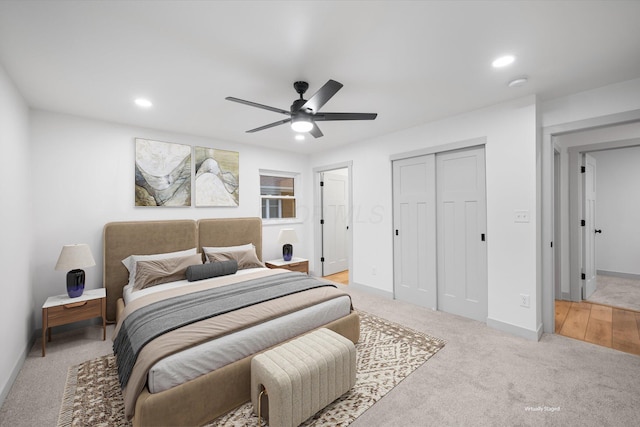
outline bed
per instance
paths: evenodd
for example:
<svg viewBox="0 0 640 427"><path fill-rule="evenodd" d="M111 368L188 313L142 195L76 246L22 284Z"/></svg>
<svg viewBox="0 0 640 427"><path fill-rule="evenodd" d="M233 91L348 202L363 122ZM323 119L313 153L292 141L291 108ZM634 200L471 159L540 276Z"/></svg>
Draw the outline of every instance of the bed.
<svg viewBox="0 0 640 427"><path fill-rule="evenodd" d="M235 349L238 344L230 344L223 339L238 340L243 352L256 351L230 362L175 385L165 385L155 390L157 380L144 376L145 383L140 392L130 393L131 386L127 386L125 399L134 399L128 410L134 426L167 425L201 425L250 400L250 361L254 355L317 327L327 327L355 342L359 340L359 316L352 308L341 314L334 314L335 319L321 325L316 325L305 331L300 319L313 312L320 315L309 322L319 322L333 309L323 306L329 302L322 302L263 322L211 341L208 345L218 345L218 349L194 350L197 358L210 353L234 353L223 349ZM175 252L195 248L201 253L203 247L225 247L253 244L257 258L262 259L262 224L260 218L233 218L229 219L218 219L118 222L106 224L104 228L104 285L107 291L107 321L114 322L127 318L136 302L126 308L123 297L124 290L129 280L129 273L121 261L132 255L142 255ZM292 274L303 274L277 270L261 272L245 270L246 279L238 274L221 278L223 282L248 284L249 278L267 276L277 278ZM290 307L288 298L295 298L300 302L300 296L286 296L267 303ZM265 336L262 344L253 342L260 341L248 335L255 326L259 338ZM268 346L261 350L246 349L246 344ZM228 315L243 319L244 308ZM335 292L330 288L323 288L308 292ZM166 358L171 361L165 364L170 367L176 366L172 359ZM206 287L206 280L197 286ZM342 295L330 301L342 299ZM271 333L263 332L271 327ZM290 281L298 278L288 277ZM292 302L291 307L298 303Z"/></svg>

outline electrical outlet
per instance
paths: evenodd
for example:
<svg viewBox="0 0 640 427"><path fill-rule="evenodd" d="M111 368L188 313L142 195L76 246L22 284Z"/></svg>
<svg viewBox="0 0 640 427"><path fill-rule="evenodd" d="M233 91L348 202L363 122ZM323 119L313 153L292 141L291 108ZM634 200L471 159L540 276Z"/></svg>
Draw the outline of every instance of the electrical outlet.
<svg viewBox="0 0 640 427"><path fill-rule="evenodd" d="M530 296L527 294L520 294L520 306L527 308L531 307L530 306Z"/></svg>
<svg viewBox="0 0 640 427"><path fill-rule="evenodd" d="M518 210L514 212L514 222L519 223L527 223L530 221L529 216L529 211L525 210Z"/></svg>
<svg viewBox="0 0 640 427"><path fill-rule="evenodd" d="M377 272L375 267L372 267L371 273L374 277L375 276Z"/></svg>

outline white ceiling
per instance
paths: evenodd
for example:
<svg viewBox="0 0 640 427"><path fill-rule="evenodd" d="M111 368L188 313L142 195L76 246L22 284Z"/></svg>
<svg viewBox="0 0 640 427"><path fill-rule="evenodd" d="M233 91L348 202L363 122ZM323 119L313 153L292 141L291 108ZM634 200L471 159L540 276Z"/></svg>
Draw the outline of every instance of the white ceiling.
<svg viewBox="0 0 640 427"><path fill-rule="evenodd" d="M0 0L0 61L31 107L146 127L280 149L310 153L396 131L447 116L531 94L546 100L640 76L640 1L202 1L22 1ZM297 96L291 84L298 79L311 83L306 99L331 78L345 85L321 110L335 112L378 112L376 121L319 122L325 137L296 142L287 124L249 135L244 131L287 117L224 100L227 95L286 109ZM490 66L494 58L507 52L518 56L514 65L497 71ZM530 83L520 88L506 87L510 78L527 74ZM155 107L141 111L132 101L139 96L149 97Z"/></svg>

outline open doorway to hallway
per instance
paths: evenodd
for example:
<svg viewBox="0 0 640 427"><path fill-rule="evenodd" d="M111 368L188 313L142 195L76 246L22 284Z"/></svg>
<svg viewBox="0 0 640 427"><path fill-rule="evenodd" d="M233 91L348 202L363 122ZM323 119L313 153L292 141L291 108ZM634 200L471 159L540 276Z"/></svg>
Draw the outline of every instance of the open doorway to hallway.
<svg viewBox="0 0 640 427"><path fill-rule="evenodd" d="M543 195L542 232L543 241L542 250L542 270L543 274L542 297L542 315L544 332L549 333L557 332L554 324L557 319L554 315L557 300L579 302L584 299L583 290L584 275L583 266L583 230L581 226L583 203L581 183L582 179L581 170L583 154L589 152L617 149L640 145L640 110L632 111L546 127L543 131L542 181ZM602 230L598 238L605 234L605 228L598 224L596 229ZM560 160L556 154L556 151L560 153ZM630 169L637 169L637 164ZM596 265L596 270L603 268ZM635 251L627 251L630 255ZM560 164L558 172L558 159Z"/></svg>
<svg viewBox="0 0 640 427"><path fill-rule="evenodd" d="M347 248L349 225L349 213L348 209L349 191L349 172L346 167L319 173L321 178L320 184L322 217L320 222L322 238L322 275L326 276L348 270L348 252Z"/></svg>
<svg viewBox="0 0 640 427"><path fill-rule="evenodd" d="M352 221L352 188L352 161L337 164L314 168L315 184L316 221L314 221L315 251L315 262L319 267L314 274L341 283L348 284L353 273L352 264L353 250L351 229Z"/></svg>
<svg viewBox="0 0 640 427"><path fill-rule="evenodd" d="M586 301L640 311L640 268L637 262L637 254L640 249L640 226L637 221L640 211L640 195L637 184L640 180L640 170L636 167L640 157L640 121L621 125L584 130L559 136L553 141L564 154L561 178L569 178L564 180L561 199L567 201L562 208L563 237L560 241L570 243L559 248L562 252L561 262L555 265L570 267L561 273L562 280L561 289L556 288L555 299L570 300L574 302Z"/></svg>
<svg viewBox="0 0 640 427"><path fill-rule="evenodd" d="M640 227L637 220L640 210L640 194L637 189L640 181L640 171L637 167L640 156L640 146L630 146L625 148L608 149L589 152L589 156L597 161L597 172L595 178L597 200L594 233L596 246L594 250L595 256L595 285L590 293L586 291L583 298L587 301L640 311L640 267L636 256L640 250Z"/></svg>

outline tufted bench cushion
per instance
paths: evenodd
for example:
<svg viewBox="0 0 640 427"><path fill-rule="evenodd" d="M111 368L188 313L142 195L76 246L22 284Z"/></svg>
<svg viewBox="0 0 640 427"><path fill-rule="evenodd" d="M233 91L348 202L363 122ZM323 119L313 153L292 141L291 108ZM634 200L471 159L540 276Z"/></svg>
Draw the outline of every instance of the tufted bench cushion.
<svg viewBox="0 0 640 427"><path fill-rule="evenodd" d="M268 411L269 427L297 426L353 387L356 380L356 352L354 344L348 339L326 328L321 328L255 356L251 363L251 398L256 415L260 406L263 413ZM266 389L266 396L260 393Z"/></svg>

